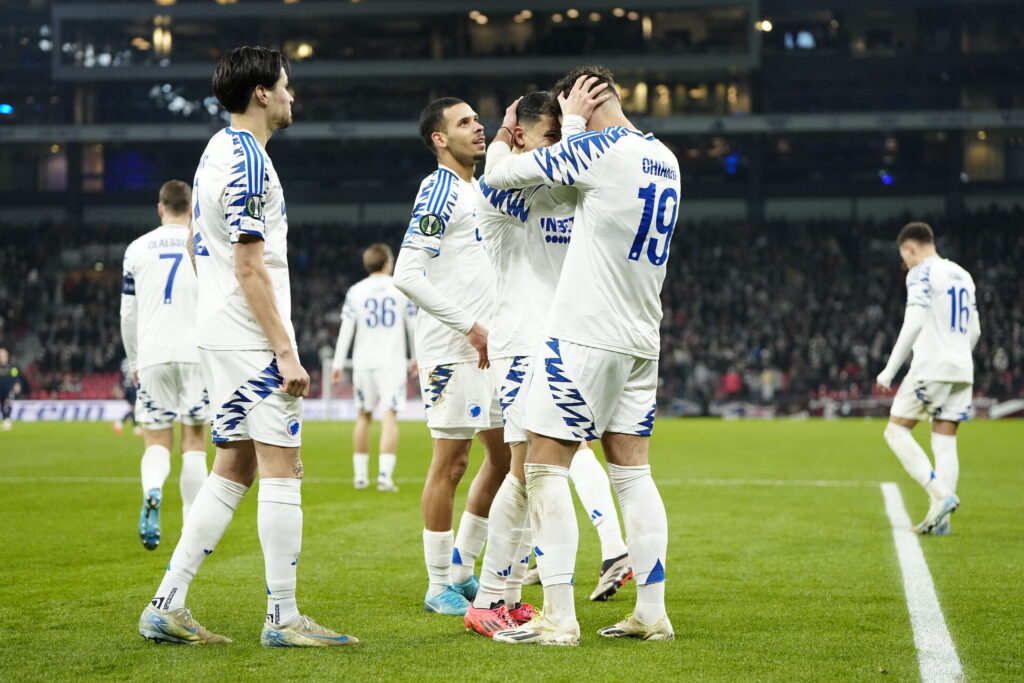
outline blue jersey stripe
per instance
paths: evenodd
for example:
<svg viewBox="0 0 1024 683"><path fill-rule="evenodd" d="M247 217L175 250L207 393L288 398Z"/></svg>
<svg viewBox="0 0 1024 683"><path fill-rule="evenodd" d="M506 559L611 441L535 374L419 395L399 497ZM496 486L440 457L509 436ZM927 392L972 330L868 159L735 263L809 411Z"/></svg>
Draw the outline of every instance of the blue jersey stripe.
<svg viewBox="0 0 1024 683"><path fill-rule="evenodd" d="M233 132L241 144L244 153L247 178L247 195L262 195L264 191L263 187L265 162L262 154L253 137L247 133L241 132Z"/></svg>
<svg viewBox="0 0 1024 683"><path fill-rule="evenodd" d="M438 171L438 177L434 188L431 194L431 198L428 203L427 213L439 214L444 207L451 189L452 181L454 176L449 172Z"/></svg>

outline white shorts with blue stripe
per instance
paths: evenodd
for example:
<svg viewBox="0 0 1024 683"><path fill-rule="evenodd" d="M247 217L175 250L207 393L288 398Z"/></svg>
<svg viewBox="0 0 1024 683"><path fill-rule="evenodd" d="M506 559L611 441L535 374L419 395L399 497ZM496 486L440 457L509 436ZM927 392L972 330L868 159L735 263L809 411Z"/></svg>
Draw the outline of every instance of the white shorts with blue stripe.
<svg viewBox="0 0 1024 683"><path fill-rule="evenodd" d="M524 424L527 431L565 441L597 439L605 432L650 436L653 430L658 373L658 361L577 344L549 337L542 346L542 352L535 359L526 398Z"/></svg>
<svg viewBox="0 0 1024 683"><path fill-rule="evenodd" d="M276 357L272 351L235 350L211 350L199 348L199 353L211 401L213 415L212 428L212 439L215 444L236 441L252 440L280 447L297 447L301 445L301 414L302 400L288 394L281 389L282 378L277 369Z"/></svg>

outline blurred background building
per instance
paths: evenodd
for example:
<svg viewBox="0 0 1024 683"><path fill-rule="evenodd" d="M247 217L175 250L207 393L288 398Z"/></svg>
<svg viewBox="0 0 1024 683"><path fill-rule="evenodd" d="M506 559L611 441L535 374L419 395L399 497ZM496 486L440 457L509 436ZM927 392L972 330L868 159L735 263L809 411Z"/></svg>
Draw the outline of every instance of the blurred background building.
<svg viewBox="0 0 1024 683"><path fill-rule="evenodd" d="M506 104L527 90L545 89L570 67L593 61L614 70L629 117L668 144L680 158L684 196L665 285L661 409L683 413L712 411L733 400L786 412L867 395L900 326L904 292L892 238L908 216L933 221L941 251L971 270L979 284L984 333L978 353L978 390L996 399L1022 395L1024 291L1018 265L1024 255L1024 3L1009 1L907 0L897 3L868 0L674 0L563 2L368 0L141 0L105 2L9 0L0 7L0 338L30 372L34 394L110 395L122 355L117 328L119 261L129 239L155 225L156 190L166 178L190 179L205 141L227 118L209 91L216 58L239 44L260 44L283 49L293 62L295 126L274 136L270 149L289 201L297 331L308 364L332 343L345 286L362 276L357 254L371 239L399 243L418 182L434 165L417 136L416 119L423 104L437 96L456 95L473 104L493 134Z"/></svg>

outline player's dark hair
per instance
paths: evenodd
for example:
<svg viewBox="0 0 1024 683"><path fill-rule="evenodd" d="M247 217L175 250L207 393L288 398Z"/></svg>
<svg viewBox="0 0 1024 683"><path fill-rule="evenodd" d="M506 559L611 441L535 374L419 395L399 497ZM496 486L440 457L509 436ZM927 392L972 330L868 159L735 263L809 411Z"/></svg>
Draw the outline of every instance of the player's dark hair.
<svg viewBox="0 0 1024 683"><path fill-rule="evenodd" d="M245 46L235 48L221 58L218 63L212 79L213 94L228 112L239 114L246 112L256 86L262 86L271 90L279 79L282 67L290 76L290 66L286 56L279 51L259 46Z"/></svg>
<svg viewBox="0 0 1024 683"><path fill-rule="evenodd" d="M433 100L422 110L419 121L419 133L426 147L433 153L437 154L432 137L433 132L442 132L446 129L445 110L465 101L458 98L450 97L444 97Z"/></svg>
<svg viewBox="0 0 1024 683"><path fill-rule="evenodd" d="M914 221L907 224L902 228L897 238L897 245L900 246L907 240L913 240L925 244L934 244L934 233L931 227L926 223L918 221Z"/></svg>
<svg viewBox="0 0 1024 683"><path fill-rule="evenodd" d="M557 99L559 94L567 95L581 76L595 77L599 79L594 84L608 83L608 88L603 92L610 92L615 99L619 99L612 72L606 67L598 65L588 65L574 68L557 81L551 90L548 113L556 117L560 116L561 112Z"/></svg>
<svg viewBox="0 0 1024 683"><path fill-rule="evenodd" d="M393 253L390 247L384 243L373 243L363 252L363 263L368 273L375 273L381 271L385 266L393 257Z"/></svg>
<svg viewBox="0 0 1024 683"><path fill-rule="evenodd" d="M159 191L158 200L170 213L177 215L182 215L188 213L191 205L192 195L190 186L186 183L180 180L169 180L162 185Z"/></svg>
<svg viewBox="0 0 1024 683"><path fill-rule="evenodd" d="M550 113L549 109L551 98L550 93L543 91L535 91L527 94L522 97L519 102L516 109L517 119L520 124L531 125L540 120L541 116Z"/></svg>

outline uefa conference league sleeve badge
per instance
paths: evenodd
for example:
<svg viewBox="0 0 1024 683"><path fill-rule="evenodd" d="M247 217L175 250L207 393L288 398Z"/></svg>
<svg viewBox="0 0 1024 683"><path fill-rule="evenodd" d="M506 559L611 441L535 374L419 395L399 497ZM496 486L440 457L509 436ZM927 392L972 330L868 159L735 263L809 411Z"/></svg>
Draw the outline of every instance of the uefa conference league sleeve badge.
<svg viewBox="0 0 1024 683"><path fill-rule="evenodd" d="M418 223L419 231L424 235L430 237L436 237L442 232L443 226L441 219L436 214L426 214L420 218Z"/></svg>

